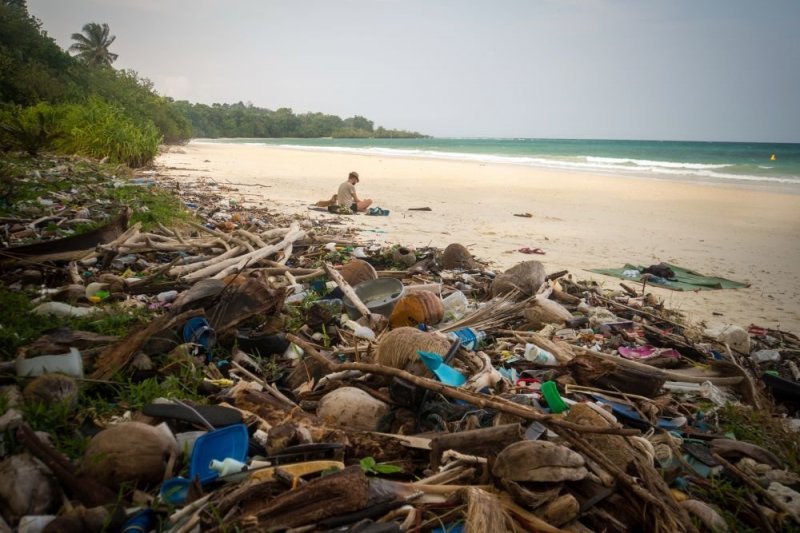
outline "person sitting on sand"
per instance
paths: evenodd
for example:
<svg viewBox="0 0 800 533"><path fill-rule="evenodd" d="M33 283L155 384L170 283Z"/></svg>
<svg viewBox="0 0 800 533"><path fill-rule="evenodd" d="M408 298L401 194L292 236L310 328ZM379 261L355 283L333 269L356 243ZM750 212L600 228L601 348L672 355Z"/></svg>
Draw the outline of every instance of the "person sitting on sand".
<svg viewBox="0 0 800 533"><path fill-rule="evenodd" d="M360 200L357 195L355 188L355 184L359 182L359 174L354 171L349 174L348 179L339 186L337 196L337 202L340 207L349 207L354 212L365 212L372 203L372 199L366 199Z"/></svg>

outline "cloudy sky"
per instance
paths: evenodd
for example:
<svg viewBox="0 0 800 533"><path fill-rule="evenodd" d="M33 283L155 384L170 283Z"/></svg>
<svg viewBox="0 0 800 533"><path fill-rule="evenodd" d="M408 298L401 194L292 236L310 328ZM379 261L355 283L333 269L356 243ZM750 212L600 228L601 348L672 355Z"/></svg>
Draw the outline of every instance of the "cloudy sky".
<svg viewBox="0 0 800 533"><path fill-rule="evenodd" d="M800 142L800 0L697 0L27 0L29 10L62 47L69 47L71 34L88 22L108 23L116 39L110 50L120 55L114 67L132 69L153 81L160 94L201 103L244 101L265 108L291 107L296 113L316 111L343 116L362 115L385 127L415 130L437 136L584 138Z"/></svg>

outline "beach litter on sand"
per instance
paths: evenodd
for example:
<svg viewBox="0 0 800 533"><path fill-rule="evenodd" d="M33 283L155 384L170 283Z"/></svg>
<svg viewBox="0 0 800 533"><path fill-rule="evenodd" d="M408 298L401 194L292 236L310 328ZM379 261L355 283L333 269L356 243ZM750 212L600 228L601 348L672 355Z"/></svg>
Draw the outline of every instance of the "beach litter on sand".
<svg viewBox="0 0 800 533"><path fill-rule="evenodd" d="M48 158L22 170L31 189L1 218L0 278L4 317L0 331L0 529L37 527L41 531L371 531L780 531L800 528L800 339L793 333L746 323L714 328L688 321L641 285L602 286L566 271L548 272L540 261L525 260L499 273L490 258L475 258L462 243L442 243L444 248L388 245L337 223L338 216L316 219L242 205L234 186L211 181L188 188L153 171L117 178L92 161ZM152 215L156 201L138 190L178 200L184 214L168 225ZM68 190L55 186L66 173L72 176ZM127 194L101 196L115 186Z"/></svg>

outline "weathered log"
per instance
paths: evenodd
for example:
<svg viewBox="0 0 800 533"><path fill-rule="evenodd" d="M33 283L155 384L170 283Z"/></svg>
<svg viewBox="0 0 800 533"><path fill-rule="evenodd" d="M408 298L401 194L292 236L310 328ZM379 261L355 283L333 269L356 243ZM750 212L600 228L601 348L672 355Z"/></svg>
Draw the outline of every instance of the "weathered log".
<svg viewBox="0 0 800 533"><path fill-rule="evenodd" d="M316 479L296 489L278 496L267 503L256 515L260 524L278 529L295 527L316 523L325 518L361 510L369 505L369 482L359 466L354 466L337 473Z"/></svg>
<svg viewBox="0 0 800 533"><path fill-rule="evenodd" d="M484 428L441 435L431 438L431 467L435 469L439 467L443 453L450 449L465 453L483 456L496 455L511 443L524 439L524 432L520 424L507 424L507 425Z"/></svg>
<svg viewBox="0 0 800 533"><path fill-rule="evenodd" d="M83 234L21 246L5 248L0 250L0 262L33 261L37 262L53 260L76 260L83 257L98 245L112 241L121 235L125 233L131 213L130 208L125 208L117 217L105 225Z"/></svg>

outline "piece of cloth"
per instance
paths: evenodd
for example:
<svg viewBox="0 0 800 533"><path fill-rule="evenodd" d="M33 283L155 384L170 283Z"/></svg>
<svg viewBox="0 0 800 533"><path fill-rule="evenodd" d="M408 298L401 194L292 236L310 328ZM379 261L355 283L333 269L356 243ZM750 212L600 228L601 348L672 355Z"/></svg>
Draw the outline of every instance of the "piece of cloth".
<svg viewBox="0 0 800 533"><path fill-rule="evenodd" d="M339 206L348 207L355 203L356 192L355 189L355 185L348 180L339 185L337 196L337 201Z"/></svg>
<svg viewBox="0 0 800 533"><path fill-rule="evenodd" d="M655 286L678 291L708 290L731 289L749 287L749 284L718 277L708 276L674 265L665 263L675 274L675 279L667 279L653 276L649 277L647 283ZM592 269L588 271L635 282L642 281L644 267L627 264L623 268Z"/></svg>

